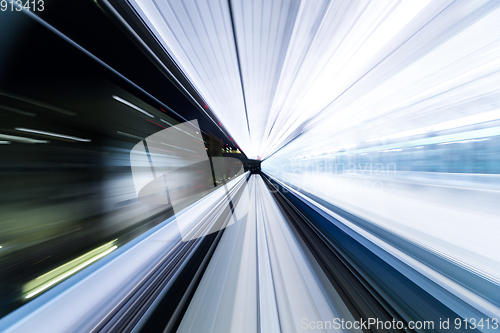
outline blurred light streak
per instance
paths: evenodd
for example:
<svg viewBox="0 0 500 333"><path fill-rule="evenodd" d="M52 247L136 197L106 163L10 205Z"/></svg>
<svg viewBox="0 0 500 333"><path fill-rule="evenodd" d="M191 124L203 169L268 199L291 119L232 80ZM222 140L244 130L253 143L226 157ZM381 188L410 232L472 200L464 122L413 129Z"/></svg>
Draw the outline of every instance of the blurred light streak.
<svg viewBox="0 0 500 333"><path fill-rule="evenodd" d="M480 141L485 141L488 137L499 136L500 134L500 126L495 127L453 134L429 137L429 138L407 141L368 148L363 148L352 151L343 152L339 152L340 149L337 149L335 155L339 156L343 155L347 155L355 153L371 152L384 150L385 151L390 151L394 149L401 149L401 147L405 147L422 146L438 144L448 144L462 142L463 140L467 140L467 142ZM485 139L476 140L476 139L483 138Z"/></svg>
<svg viewBox="0 0 500 333"><path fill-rule="evenodd" d="M149 149L151 149L163 151L167 152L172 153L172 151L170 151L158 148L153 147L149 147Z"/></svg>
<svg viewBox="0 0 500 333"><path fill-rule="evenodd" d="M311 254L294 231L289 226L267 187L259 175L251 175L245 188L242 198L235 206L235 215L240 221L226 230L179 326L177 332L260 332L297 332L297 318L308 318L312 320L328 320L341 317L348 321L352 318L336 292L326 287L324 272L316 269L316 265L310 263ZM238 212L242 210L248 216L243 220ZM330 299L331 294L336 295Z"/></svg>
<svg viewBox="0 0 500 333"><path fill-rule="evenodd" d="M31 133L44 135L54 137L72 140L82 142L90 142L93 140L89 139L86 139L73 136L66 135L55 133L45 131L37 130L22 128L14 128L18 131L26 132Z"/></svg>
<svg viewBox="0 0 500 333"><path fill-rule="evenodd" d="M112 97L116 100L138 111L152 118L155 118L153 117L155 116L150 113L129 102L117 96L113 95Z"/></svg>
<svg viewBox="0 0 500 333"><path fill-rule="evenodd" d="M491 121L500 120L500 110L493 110L495 111L488 112L467 117L454 120L448 121L438 124L429 126L422 128L411 130L399 133L378 138L372 139L365 141L368 142L390 140L413 136L430 132L440 131L472 125Z"/></svg>
<svg viewBox="0 0 500 333"><path fill-rule="evenodd" d="M6 96L15 99L34 105L47 109L58 112L65 115L71 116L75 116L78 114L74 112L66 110L56 106L43 102L25 96L21 96L16 94L10 93L0 90L0 95ZM29 116L36 116L36 114L22 111L15 109L2 106L2 107L14 112Z"/></svg>
<svg viewBox="0 0 500 333"><path fill-rule="evenodd" d="M0 134L0 139L5 139L17 142L26 143L49 143L49 141L45 140L40 140L23 137L15 136L10 135Z"/></svg>
<svg viewBox="0 0 500 333"><path fill-rule="evenodd" d="M27 292L26 299L30 298L42 292L53 285L63 280L87 266L105 256L119 247L113 244L117 240L113 240L61 266L49 272L26 284L23 289Z"/></svg>
<svg viewBox="0 0 500 333"><path fill-rule="evenodd" d="M170 126L175 126L173 125L167 121L161 118L160 117L160 121L169 125Z"/></svg>
<svg viewBox="0 0 500 333"><path fill-rule="evenodd" d="M123 136L136 139L142 140L145 138L141 137L135 135L120 131L117 131L117 134Z"/></svg>
<svg viewBox="0 0 500 333"><path fill-rule="evenodd" d="M0 141L0 144L9 144L12 142L8 141Z"/></svg>
<svg viewBox="0 0 500 333"><path fill-rule="evenodd" d="M159 124L148 119L145 119L148 121L154 124L163 128L168 129L166 127Z"/></svg>
<svg viewBox="0 0 500 333"><path fill-rule="evenodd" d="M172 145L162 142L162 144L167 146L182 150L191 152L195 152L195 151L181 147Z"/></svg>
<svg viewBox="0 0 500 333"><path fill-rule="evenodd" d="M34 117L37 115L34 113L23 111L13 108L3 105L1 106L0 107L1 109L9 111L23 115L28 116Z"/></svg>
<svg viewBox="0 0 500 333"><path fill-rule="evenodd" d="M154 122L155 121L152 121L148 119L145 120L150 121L148 122L152 123L159 126L163 128L165 128L170 131L170 129L166 128L166 127Z"/></svg>

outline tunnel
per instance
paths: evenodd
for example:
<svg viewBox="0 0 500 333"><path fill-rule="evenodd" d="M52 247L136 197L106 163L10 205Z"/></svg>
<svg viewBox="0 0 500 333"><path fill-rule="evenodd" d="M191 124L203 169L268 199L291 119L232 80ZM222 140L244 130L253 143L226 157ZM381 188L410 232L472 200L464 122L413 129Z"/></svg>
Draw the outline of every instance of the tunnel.
<svg viewBox="0 0 500 333"><path fill-rule="evenodd" d="M500 315L500 1L489 0L1 0L0 5L0 333L119 332L142 333L449 332L498 332Z"/></svg>

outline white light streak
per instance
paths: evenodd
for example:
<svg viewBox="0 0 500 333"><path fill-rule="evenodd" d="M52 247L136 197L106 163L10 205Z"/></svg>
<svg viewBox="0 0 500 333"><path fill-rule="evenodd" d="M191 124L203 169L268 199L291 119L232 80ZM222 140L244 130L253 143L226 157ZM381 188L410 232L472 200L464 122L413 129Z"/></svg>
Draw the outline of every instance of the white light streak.
<svg viewBox="0 0 500 333"><path fill-rule="evenodd" d="M65 279L80 270L101 258L107 255L119 247L115 245L109 249L95 256L72 269L67 271L46 283L39 287L34 290L25 296L26 300L38 294L52 286L57 283Z"/></svg>
<svg viewBox="0 0 500 333"><path fill-rule="evenodd" d="M118 136L119 135L128 137L140 140L142 140L145 138L137 136L132 134L120 131L117 131Z"/></svg>
<svg viewBox="0 0 500 333"><path fill-rule="evenodd" d="M431 132L447 130L462 127L491 121L500 120L500 110L496 110L484 113L466 117L449 121L443 122L438 124L415 129L402 132L395 134L373 139L367 140L367 142L390 140L414 136Z"/></svg>
<svg viewBox="0 0 500 333"><path fill-rule="evenodd" d="M44 135L54 137L71 140L82 142L91 142L91 139L86 139L73 136L66 135L55 133L45 131L37 130L22 128L14 128L18 131L26 132L31 133Z"/></svg>
<svg viewBox="0 0 500 333"><path fill-rule="evenodd" d="M155 118L153 117L155 116L150 113L127 101L117 96L113 95L112 97L116 100L138 111L152 118Z"/></svg>
<svg viewBox="0 0 500 333"><path fill-rule="evenodd" d="M175 126L173 125L167 121L163 119L160 118L160 121L170 126ZM198 132L197 133L198 135Z"/></svg>
<svg viewBox="0 0 500 333"><path fill-rule="evenodd" d="M49 143L49 141L45 140L40 140L29 138L16 136L3 134L0 134L0 139L5 139L16 142L27 143Z"/></svg>

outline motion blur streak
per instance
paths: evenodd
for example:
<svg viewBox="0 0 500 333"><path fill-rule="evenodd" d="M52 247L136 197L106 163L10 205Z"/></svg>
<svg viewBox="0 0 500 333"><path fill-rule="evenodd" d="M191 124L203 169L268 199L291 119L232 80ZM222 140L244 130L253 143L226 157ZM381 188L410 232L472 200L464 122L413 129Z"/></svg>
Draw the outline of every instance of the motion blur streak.
<svg viewBox="0 0 500 333"><path fill-rule="evenodd" d="M354 321L336 293L333 305L323 292L329 288L322 285L327 278L316 265L309 263L307 258L312 256L304 245L293 233L260 176L252 175L248 182L251 211L245 221L236 225L223 234L220 245L217 249L179 327L178 332L294 332L297 328L297 318L308 318L312 321L331 320L340 316L348 320Z"/></svg>
<svg viewBox="0 0 500 333"><path fill-rule="evenodd" d="M114 99L126 105L131 107L132 108L148 116L154 118L154 116L146 111L145 111L133 104L117 96L114 96L113 94L113 99Z"/></svg>
<svg viewBox="0 0 500 333"><path fill-rule="evenodd" d="M54 137L66 139L83 142L91 142L91 140L89 139L85 139L67 135L58 134L45 131L37 130L22 128L16 128L14 129L18 131L31 133L44 135Z"/></svg>
<svg viewBox="0 0 500 333"><path fill-rule="evenodd" d="M115 242L113 241L98 248L80 257L41 276L27 284L24 288L28 293L24 298L30 298L46 289L80 270L115 250L117 246L112 244Z"/></svg>
<svg viewBox="0 0 500 333"><path fill-rule="evenodd" d="M16 136L0 134L0 138L5 139L6 139L17 142L26 143L47 143L50 141L44 140L40 140L29 138ZM10 143L10 141L1 141L5 143Z"/></svg>
<svg viewBox="0 0 500 333"><path fill-rule="evenodd" d="M483 112L481 105L466 109L464 103L481 95L488 108L495 107L486 101L488 95L493 94L498 84L498 9L495 1L315 1L244 1L214 2L194 1L187 4L181 1L131 0L132 5L154 34L186 74L249 157L266 158L307 128L322 135L334 126L337 134L351 129L350 134L364 141L364 136L373 134L365 128L380 121L377 127L380 134L398 127L410 127L427 122ZM413 121L400 124L402 112ZM455 100L443 109L442 101ZM462 105L459 111L450 107ZM323 125L313 129L314 123ZM439 111L438 118L431 115Z"/></svg>

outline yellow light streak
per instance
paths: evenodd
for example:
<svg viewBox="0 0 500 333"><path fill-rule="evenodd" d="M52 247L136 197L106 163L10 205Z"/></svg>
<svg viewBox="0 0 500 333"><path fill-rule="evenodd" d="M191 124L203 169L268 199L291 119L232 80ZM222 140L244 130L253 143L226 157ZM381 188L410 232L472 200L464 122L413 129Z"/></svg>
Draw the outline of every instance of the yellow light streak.
<svg viewBox="0 0 500 333"><path fill-rule="evenodd" d="M24 286L23 291L28 294L24 297L28 299L38 294L61 281L72 275L85 267L98 260L115 250L118 246L112 244L117 240L116 239L115 239L71 261L48 272L29 282Z"/></svg>

